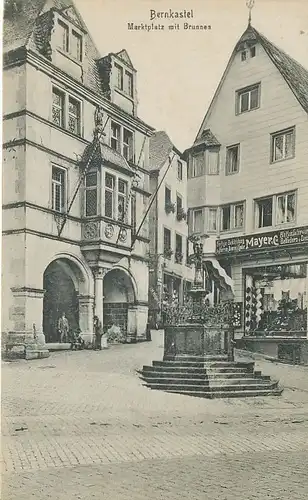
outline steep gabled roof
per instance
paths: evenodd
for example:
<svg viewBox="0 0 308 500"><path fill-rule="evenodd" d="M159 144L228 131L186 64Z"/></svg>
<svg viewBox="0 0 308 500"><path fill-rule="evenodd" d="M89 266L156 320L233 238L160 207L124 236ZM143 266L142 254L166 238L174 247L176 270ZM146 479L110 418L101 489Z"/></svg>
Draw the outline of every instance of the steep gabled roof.
<svg viewBox="0 0 308 500"><path fill-rule="evenodd" d="M180 157L182 154L173 144L169 137L165 131L158 131L151 135L149 143L149 162L150 170L154 170L159 169L163 166L168 157L172 151L176 152Z"/></svg>
<svg viewBox="0 0 308 500"><path fill-rule="evenodd" d="M200 137L200 133L205 125L207 117L210 113L231 65L238 50L244 42L252 43L259 42L288 85L298 101L306 112L308 113L308 70L290 56L285 52L270 41L253 27L249 25L238 41L231 55L222 77L216 90L196 137L196 141Z"/></svg>
<svg viewBox="0 0 308 500"><path fill-rule="evenodd" d="M195 140L194 145L198 145L203 144L207 147L216 146L220 146L220 143L211 131L210 129L207 129L203 130L200 136L200 137Z"/></svg>
<svg viewBox="0 0 308 500"><path fill-rule="evenodd" d="M60 10L68 8L73 6L73 2L69 0L5 0L4 5L3 41L3 45L4 51L13 50L17 48L27 46L29 40L34 30L38 16L44 11L53 7L54 8Z"/></svg>

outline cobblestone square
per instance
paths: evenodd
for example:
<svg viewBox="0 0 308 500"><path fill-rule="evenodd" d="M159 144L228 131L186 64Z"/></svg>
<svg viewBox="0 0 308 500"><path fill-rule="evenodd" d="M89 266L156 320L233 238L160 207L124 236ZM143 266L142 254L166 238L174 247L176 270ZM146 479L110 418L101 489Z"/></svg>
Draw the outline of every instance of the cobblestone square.
<svg viewBox="0 0 308 500"><path fill-rule="evenodd" d="M144 386L136 371L145 364L162 358L162 332L152 332L153 341L134 345L118 345L102 351L85 351L54 353L48 359L29 362L23 360L9 363L3 362L2 417L2 456L3 479L2 498L6 500L82 499L170 499L182 498L223 500L306 499L308 492L307 468L308 464L308 405L307 368L256 361L256 367L266 374L279 378L285 387L282 397L208 400L150 390Z"/></svg>

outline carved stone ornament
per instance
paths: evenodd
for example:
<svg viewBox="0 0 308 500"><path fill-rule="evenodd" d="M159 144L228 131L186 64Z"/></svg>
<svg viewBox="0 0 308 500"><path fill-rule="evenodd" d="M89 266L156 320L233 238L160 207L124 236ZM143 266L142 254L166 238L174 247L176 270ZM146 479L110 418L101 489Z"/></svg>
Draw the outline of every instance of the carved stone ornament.
<svg viewBox="0 0 308 500"><path fill-rule="evenodd" d="M123 228L120 230L119 239L121 242L125 242L127 239L127 230L124 228Z"/></svg>
<svg viewBox="0 0 308 500"><path fill-rule="evenodd" d="M95 239L99 236L99 229L98 222L89 222L84 225L84 239L88 240Z"/></svg>
<svg viewBox="0 0 308 500"><path fill-rule="evenodd" d="M111 239L114 234L114 226L110 224L107 224L105 228L105 234L106 238L107 238Z"/></svg>

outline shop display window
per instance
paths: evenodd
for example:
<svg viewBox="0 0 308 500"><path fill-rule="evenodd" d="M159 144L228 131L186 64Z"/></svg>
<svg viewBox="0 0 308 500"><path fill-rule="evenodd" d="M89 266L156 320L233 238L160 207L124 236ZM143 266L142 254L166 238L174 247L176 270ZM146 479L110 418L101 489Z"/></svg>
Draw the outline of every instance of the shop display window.
<svg viewBox="0 0 308 500"><path fill-rule="evenodd" d="M283 335L306 336L307 332L307 263L303 264L297 264L269 266L260 268L248 269L245 275L245 335Z"/></svg>

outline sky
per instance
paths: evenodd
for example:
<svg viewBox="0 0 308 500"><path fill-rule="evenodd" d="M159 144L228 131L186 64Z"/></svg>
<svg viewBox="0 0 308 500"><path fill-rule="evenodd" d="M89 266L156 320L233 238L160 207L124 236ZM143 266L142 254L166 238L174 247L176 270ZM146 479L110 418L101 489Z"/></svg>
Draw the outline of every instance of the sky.
<svg viewBox="0 0 308 500"><path fill-rule="evenodd" d="M138 112L139 117L158 130L165 130L177 148L183 151L192 144L236 42L247 27L248 13L245 0L74 0L101 55L118 51L124 48L128 51L134 66L137 70ZM308 69L308 0L256 0L252 12L252 25ZM180 31L168 31L168 25L177 21L169 19L156 19L150 22L150 10L165 11L170 10L193 10L194 19L180 20ZM139 24L165 24L165 30L145 31L128 30L128 22ZM204 31L183 30L183 25L185 21L191 24L211 25L211 29Z"/></svg>

